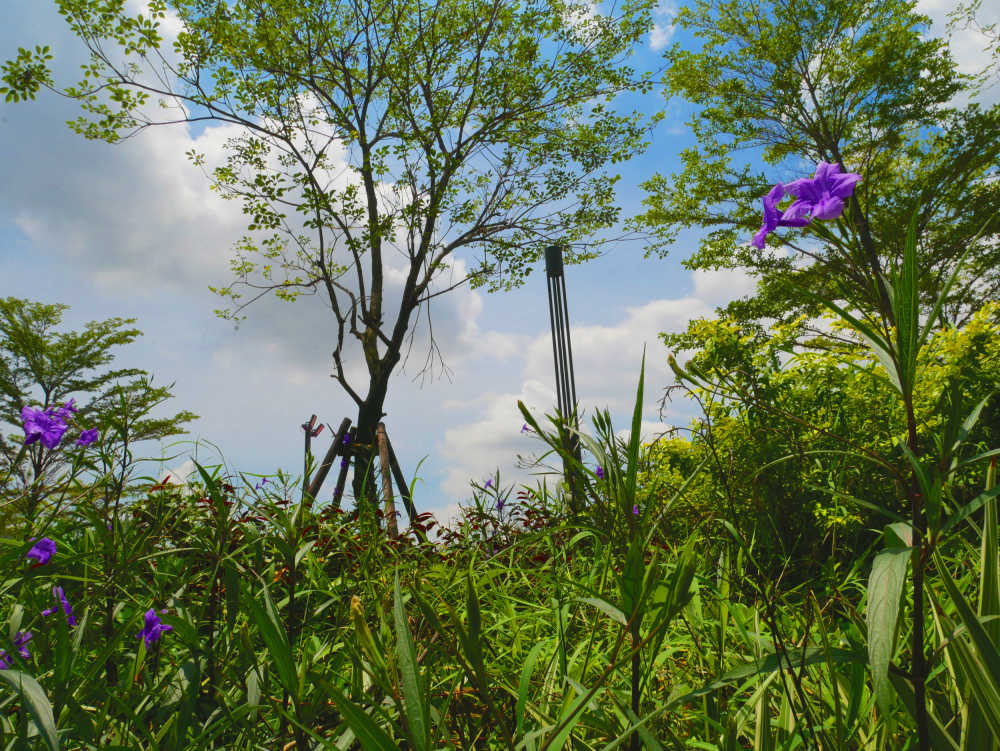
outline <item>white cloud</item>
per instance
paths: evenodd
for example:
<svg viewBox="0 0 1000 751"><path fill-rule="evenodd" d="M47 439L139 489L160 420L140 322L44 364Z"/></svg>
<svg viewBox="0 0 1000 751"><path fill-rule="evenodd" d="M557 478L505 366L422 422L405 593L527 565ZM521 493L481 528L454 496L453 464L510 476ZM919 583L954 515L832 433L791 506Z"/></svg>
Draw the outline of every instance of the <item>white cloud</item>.
<svg viewBox="0 0 1000 751"><path fill-rule="evenodd" d="M997 48L995 40L978 30L1000 22L1000 4L987 2L981 4L975 15L975 24L963 29L961 22L949 29L949 14L957 9L957 4L952 0L918 0L914 11L929 17L932 23L930 29L921 34L922 38L941 38L946 40L959 73L975 75L992 68L992 73L987 79L987 85L978 96L973 99L966 93L957 94L947 105L952 107L963 108L971 101L979 101L985 109L1000 101L1000 81L994 55ZM993 34L997 34L1000 27L995 27Z"/></svg>
<svg viewBox="0 0 1000 751"><path fill-rule="evenodd" d="M731 300L743 298L756 293L756 280L746 272L738 269L698 269L692 273L694 284L694 296L712 305L720 305Z"/></svg>
<svg viewBox="0 0 1000 751"><path fill-rule="evenodd" d="M589 43L591 35L599 32L594 24L598 16L598 4L590 0L569 0L562 13L562 19L576 34L581 43Z"/></svg>
<svg viewBox="0 0 1000 751"><path fill-rule="evenodd" d="M678 9L671 1L659 5L654 11L654 19L653 27L650 33L650 46L653 51L660 51L666 48L673 36L675 31L674 19L677 15Z"/></svg>

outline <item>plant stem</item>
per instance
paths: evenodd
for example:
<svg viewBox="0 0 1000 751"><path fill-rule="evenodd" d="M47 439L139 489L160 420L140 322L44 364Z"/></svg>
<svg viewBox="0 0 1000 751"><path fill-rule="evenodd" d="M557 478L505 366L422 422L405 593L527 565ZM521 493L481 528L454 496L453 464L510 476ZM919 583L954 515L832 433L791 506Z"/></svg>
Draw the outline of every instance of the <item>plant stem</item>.
<svg viewBox="0 0 1000 751"><path fill-rule="evenodd" d="M910 482L911 511L913 522L913 545L918 553L913 562L912 584L913 588L913 628L911 640L912 664L912 678L914 687L915 709L919 751L931 750L926 692L926 681L928 670L924 648L924 581L925 565L929 551L925 549L926 523L924 516L923 499L914 467ZM907 444L913 456L917 458L917 442L916 421L911 393L904 396L907 421Z"/></svg>
<svg viewBox="0 0 1000 751"><path fill-rule="evenodd" d="M640 640L639 623L638 618L633 618L630 631L632 647L631 666L631 708L634 715L638 719L640 708L640 671L641 667L639 646ZM639 751L640 745L640 738L638 730L634 730L630 739L630 751Z"/></svg>

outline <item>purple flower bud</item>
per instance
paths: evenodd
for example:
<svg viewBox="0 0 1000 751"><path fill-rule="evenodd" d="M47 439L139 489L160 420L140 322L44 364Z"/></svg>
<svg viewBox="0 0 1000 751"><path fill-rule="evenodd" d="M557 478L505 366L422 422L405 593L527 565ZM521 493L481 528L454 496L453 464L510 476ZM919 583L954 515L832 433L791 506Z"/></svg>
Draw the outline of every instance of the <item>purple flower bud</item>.
<svg viewBox="0 0 1000 751"><path fill-rule="evenodd" d="M486 480L485 484L485 488L491 488L492 486L492 478Z"/></svg>
<svg viewBox="0 0 1000 751"><path fill-rule="evenodd" d="M532 432L530 427L528 427L527 423L524 423L520 432L523 434L523 433L528 432Z"/></svg>
<svg viewBox="0 0 1000 751"><path fill-rule="evenodd" d="M605 475L604 471L601 465L597 465L596 470L596 476L600 479L604 479Z"/></svg>
<svg viewBox="0 0 1000 751"><path fill-rule="evenodd" d="M633 514L637 516L639 515L639 508L637 504L633 506Z"/></svg>
<svg viewBox="0 0 1000 751"><path fill-rule="evenodd" d="M46 537L38 541L29 551L26 557L35 559L37 561L36 566L46 565L57 550L56 542Z"/></svg>
<svg viewBox="0 0 1000 751"><path fill-rule="evenodd" d="M58 599L62 606L64 612L67 618L67 624L70 626L77 626L77 620L74 615L71 607L65 595L62 587L58 586L53 586L53 597ZM56 612L57 608L53 606L42 611L42 616L46 617Z"/></svg>
<svg viewBox="0 0 1000 751"><path fill-rule="evenodd" d="M341 461L341 465L342 469L344 469L348 468L349 464L349 460L347 457L343 457Z"/></svg>
<svg viewBox="0 0 1000 751"><path fill-rule="evenodd" d="M21 657L26 660L30 658L31 654L25 645L32 639L32 632L18 632L14 640L14 645L17 649ZM5 670L11 668L11 659L6 652L0 651L0 669Z"/></svg>
<svg viewBox="0 0 1000 751"><path fill-rule="evenodd" d="M69 414L79 411L74 405L75 399L70 399L69 402L66 402L63 407L54 410L51 408L47 411L51 414L64 421L71 415Z"/></svg>
<svg viewBox="0 0 1000 751"><path fill-rule="evenodd" d="M99 434L97 428L83 431L77 441L77 445L82 446L86 446L92 443L97 439Z"/></svg>

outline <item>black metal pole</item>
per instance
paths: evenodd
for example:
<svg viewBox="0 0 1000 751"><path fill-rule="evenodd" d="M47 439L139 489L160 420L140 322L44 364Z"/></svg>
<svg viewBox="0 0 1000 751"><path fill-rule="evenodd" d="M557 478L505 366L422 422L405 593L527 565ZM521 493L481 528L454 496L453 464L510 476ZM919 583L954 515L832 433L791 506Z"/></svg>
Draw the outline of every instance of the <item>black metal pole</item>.
<svg viewBox="0 0 1000 751"><path fill-rule="evenodd" d="M545 248L546 270L550 319L551 324L558 407L563 420L574 429L578 429L577 401L576 397L569 326L569 318L561 247L556 245ZM577 487L568 463L564 459L564 472L575 506L578 500ZM578 435L570 433L568 443L565 447L579 462L581 457Z"/></svg>

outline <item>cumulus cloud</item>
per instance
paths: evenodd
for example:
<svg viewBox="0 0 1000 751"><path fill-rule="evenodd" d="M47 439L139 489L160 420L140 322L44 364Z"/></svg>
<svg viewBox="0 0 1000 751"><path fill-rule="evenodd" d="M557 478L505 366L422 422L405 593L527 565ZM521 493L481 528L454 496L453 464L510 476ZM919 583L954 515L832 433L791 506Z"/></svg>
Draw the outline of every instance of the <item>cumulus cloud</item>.
<svg viewBox="0 0 1000 751"><path fill-rule="evenodd" d="M678 9L671 1L660 4L654 11L654 18L653 27L650 33L650 46L653 51L660 51L666 48L675 33L675 26L673 22L677 15Z"/></svg>

